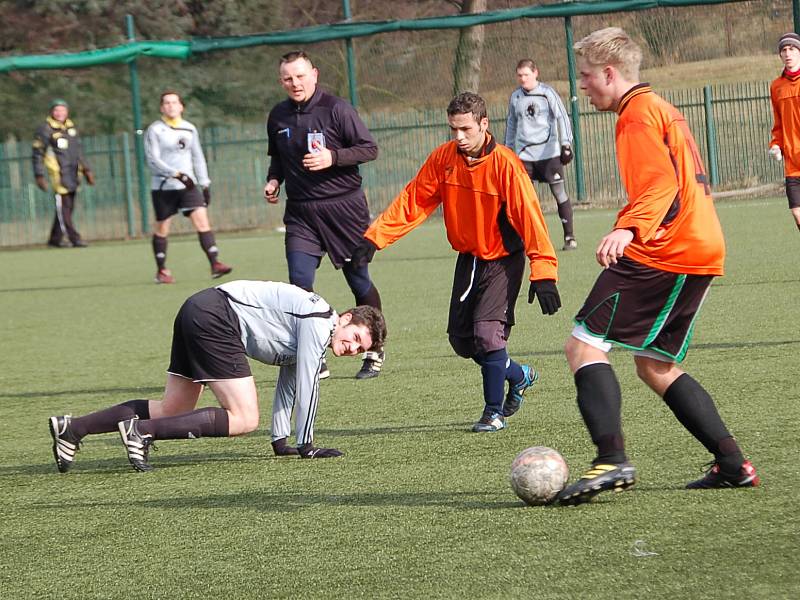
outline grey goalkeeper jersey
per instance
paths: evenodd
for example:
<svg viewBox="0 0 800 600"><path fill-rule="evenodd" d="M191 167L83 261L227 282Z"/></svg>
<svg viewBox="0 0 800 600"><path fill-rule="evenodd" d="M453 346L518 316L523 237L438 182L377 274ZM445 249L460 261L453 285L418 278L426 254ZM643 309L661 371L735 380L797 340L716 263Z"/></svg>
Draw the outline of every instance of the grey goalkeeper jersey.
<svg viewBox="0 0 800 600"><path fill-rule="evenodd" d="M546 84L539 82L535 88L527 92L519 86L511 95L509 103L504 145L512 149L525 161L538 161L560 156L561 146L572 145L573 137L570 121L562 100L553 88Z"/></svg>
<svg viewBox="0 0 800 600"><path fill-rule="evenodd" d="M174 127L162 120L157 120L147 128L144 141L146 160L152 172L151 189L175 190L184 189L184 185L174 178L176 171L190 176L200 187L207 187L210 183L206 161L202 151L198 132L194 125L187 121L181 119Z"/></svg>
<svg viewBox="0 0 800 600"><path fill-rule="evenodd" d="M239 280L216 286L227 295L229 303L239 319L242 343L248 356L261 362L280 367L273 405L272 438L277 439L290 436L291 428L290 422L293 408L295 413L297 446L313 442L313 425L319 398L319 374L320 364L330 343L339 315L318 295L289 284L280 282Z"/></svg>

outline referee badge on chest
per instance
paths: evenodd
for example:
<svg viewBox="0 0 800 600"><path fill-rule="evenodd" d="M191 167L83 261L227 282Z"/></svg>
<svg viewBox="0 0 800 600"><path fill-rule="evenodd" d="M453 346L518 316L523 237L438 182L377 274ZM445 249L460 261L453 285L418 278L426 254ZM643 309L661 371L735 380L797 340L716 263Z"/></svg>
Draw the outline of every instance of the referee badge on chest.
<svg viewBox="0 0 800 600"><path fill-rule="evenodd" d="M314 154L321 152L325 147L325 139L324 134L320 132L315 131L307 133L307 142L308 152Z"/></svg>

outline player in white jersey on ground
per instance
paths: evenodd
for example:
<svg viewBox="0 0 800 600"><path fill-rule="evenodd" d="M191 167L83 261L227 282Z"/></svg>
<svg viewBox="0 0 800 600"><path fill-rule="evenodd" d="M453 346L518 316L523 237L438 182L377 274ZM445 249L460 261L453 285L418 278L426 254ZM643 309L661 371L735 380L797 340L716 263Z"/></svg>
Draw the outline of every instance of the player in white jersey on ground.
<svg viewBox="0 0 800 600"><path fill-rule="evenodd" d="M71 467L82 438L90 434L119 431L130 462L137 471L148 471L153 468L148 462L149 448L155 440L234 436L248 433L257 429L259 418L257 391L247 357L280 367L273 404L272 445L276 455L299 455L304 458L324 458L341 456L339 449L314 447L314 422L319 402L319 366L328 348L337 356L355 356L385 342L386 328L382 313L371 306L357 306L339 315L318 295L286 283L253 281L235 281L196 293L183 304L174 321L171 357L164 394L161 400L132 400L82 417L54 416L48 419L58 471L65 472ZM195 408L205 386L209 387L222 407ZM297 448L287 445L293 409L295 414Z"/></svg>

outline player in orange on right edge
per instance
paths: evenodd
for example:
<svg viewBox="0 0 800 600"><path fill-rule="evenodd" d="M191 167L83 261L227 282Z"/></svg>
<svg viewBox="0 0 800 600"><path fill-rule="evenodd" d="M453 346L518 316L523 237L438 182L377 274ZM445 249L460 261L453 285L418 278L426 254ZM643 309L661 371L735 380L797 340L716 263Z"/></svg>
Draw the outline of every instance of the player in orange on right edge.
<svg viewBox="0 0 800 600"><path fill-rule="evenodd" d="M769 153L778 162L784 161L785 185L790 210L793 215L798 230L800 230L800 35L791 32L783 35L778 42L778 52L784 65L781 75L773 81L770 87L770 94L774 118Z"/></svg>
<svg viewBox="0 0 800 600"><path fill-rule="evenodd" d="M760 483L756 472L723 422L708 391L676 365L685 358L697 315L714 277L723 274L725 243L699 152L683 115L638 78L642 49L620 28L606 28L594 32L574 45L580 72L580 86L597 110L617 112L616 149L619 171L629 201L619 212L612 231L600 240L595 257L603 269L574 321L574 327L564 349L574 376L578 407L598 453L589 468L578 480L560 492L556 502L567 505L584 503L602 491L622 491L635 483L637 473L626 455L621 422L621 389L607 356L613 343L633 351L637 375L664 401L679 421L714 457L705 476L686 485L690 488L752 487Z"/></svg>

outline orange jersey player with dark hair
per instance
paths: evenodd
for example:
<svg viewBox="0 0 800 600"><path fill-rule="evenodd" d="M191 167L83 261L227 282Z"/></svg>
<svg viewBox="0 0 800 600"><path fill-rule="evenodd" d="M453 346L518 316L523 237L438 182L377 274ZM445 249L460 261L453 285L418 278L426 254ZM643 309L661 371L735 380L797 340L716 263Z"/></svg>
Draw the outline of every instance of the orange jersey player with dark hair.
<svg viewBox="0 0 800 600"><path fill-rule="evenodd" d="M514 308L528 257L530 268L529 304L537 295L543 314L553 314L561 307L557 287L557 261L535 191L523 165L513 151L499 144L489 132L485 101L474 93L463 93L452 99L447 112L453 139L434 150L424 163L416 176L366 231L364 241L353 256L354 261L370 260L376 249L383 249L416 227L441 205L449 243L459 254L456 264L450 306L448 329L450 343L457 354L480 364L483 380L484 411L472 429L476 432L496 432L506 427L506 419L520 409L524 391L538 379L538 373L530 366L518 364L508 357L506 346L514 320Z"/></svg>

